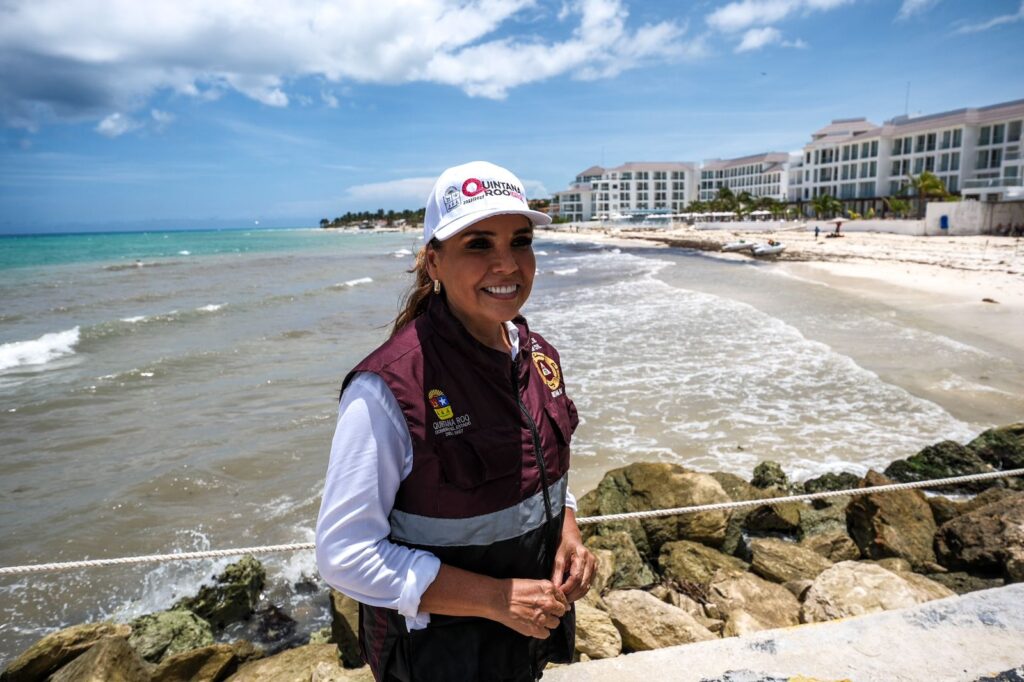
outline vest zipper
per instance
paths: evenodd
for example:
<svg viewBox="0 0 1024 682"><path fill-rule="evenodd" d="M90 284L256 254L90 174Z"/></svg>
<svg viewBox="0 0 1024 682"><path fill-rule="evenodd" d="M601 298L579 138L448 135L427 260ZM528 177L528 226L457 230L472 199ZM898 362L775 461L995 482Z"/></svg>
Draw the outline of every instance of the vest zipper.
<svg viewBox="0 0 1024 682"><path fill-rule="evenodd" d="M549 525L553 522L553 518L549 493L546 466L541 446L539 434L536 424L522 400L520 396L518 378L518 371L519 361L517 357L512 364L512 383L517 403L522 413L525 417L530 430L538 464L545 507L545 517Z"/></svg>

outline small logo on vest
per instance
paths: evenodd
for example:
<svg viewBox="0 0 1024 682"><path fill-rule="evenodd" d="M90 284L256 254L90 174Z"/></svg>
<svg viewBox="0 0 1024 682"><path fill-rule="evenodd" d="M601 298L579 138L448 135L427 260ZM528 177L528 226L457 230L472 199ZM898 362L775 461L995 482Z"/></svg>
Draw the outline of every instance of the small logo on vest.
<svg viewBox="0 0 1024 682"><path fill-rule="evenodd" d="M554 360L540 352L533 352L532 355L534 365L538 373L544 382L551 391L555 391L561 386L561 377L559 368L557 364Z"/></svg>
<svg viewBox="0 0 1024 682"><path fill-rule="evenodd" d="M441 390L433 389L428 392L427 397L437 416L441 420L448 420L453 418L453 411L446 395Z"/></svg>

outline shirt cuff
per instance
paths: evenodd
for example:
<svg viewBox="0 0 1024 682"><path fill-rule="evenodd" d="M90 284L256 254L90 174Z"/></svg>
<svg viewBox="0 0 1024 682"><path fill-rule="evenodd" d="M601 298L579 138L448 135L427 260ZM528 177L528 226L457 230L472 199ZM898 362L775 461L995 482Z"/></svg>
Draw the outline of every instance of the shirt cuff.
<svg viewBox="0 0 1024 682"><path fill-rule="evenodd" d="M421 552L416 558L410 567L398 601L398 613L405 617L408 631L425 628L430 620L430 614L419 612L419 605L423 594L436 578L441 566L440 560L435 556L426 552Z"/></svg>

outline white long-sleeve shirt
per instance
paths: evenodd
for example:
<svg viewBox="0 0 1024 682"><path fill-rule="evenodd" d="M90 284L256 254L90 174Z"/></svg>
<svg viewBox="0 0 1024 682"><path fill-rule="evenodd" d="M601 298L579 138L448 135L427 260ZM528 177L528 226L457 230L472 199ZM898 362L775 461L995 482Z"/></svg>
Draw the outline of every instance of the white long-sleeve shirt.
<svg viewBox="0 0 1024 682"><path fill-rule="evenodd" d="M389 542L389 517L399 485L411 472L413 462L412 441L404 416L392 392L378 375L360 372L353 377L342 396L316 531L316 554L319 571L326 582L357 601L375 606L395 609L405 617L408 630L425 628L430 616L418 610L422 595L436 577L441 563L432 553ZM507 323L512 356L518 354L518 332L514 324ZM575 511L576 499L567 491L565 505Z"/></svg>

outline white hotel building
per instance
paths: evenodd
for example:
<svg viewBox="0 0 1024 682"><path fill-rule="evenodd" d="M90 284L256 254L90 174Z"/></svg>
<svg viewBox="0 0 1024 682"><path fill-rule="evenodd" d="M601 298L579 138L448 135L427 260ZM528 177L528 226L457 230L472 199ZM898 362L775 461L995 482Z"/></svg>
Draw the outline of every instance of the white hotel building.
<svg viewBox="0 0 1024 682"><path fill-rule="evenodd" d="M789 201L805 202L821 194L829 194L862 211L869 207L882 208L881 197L896 195L911 176L927 171L939 176L949 192L988 201L1024 198L1021 183L1023 178L1021 155L1024 99L985 107L962 109L918 117L898 116L878 126L862 118L836 120L813 134L791 176Z"/></svg>
<svg viewBox="0 0 1024 682"><path fill-rule="evenodd" d="M785 202L788 198L790 155L786 153L772 152L726 160L718 159L706 160L701 166L699 199L705 202L714 199L721 188L727 187L735 194L746 192L755 197L769 197Z"/></svg>
<svg viewBox="0 0 1024 682"><path fill-rule="evenodd" d="M557 215L573 221L585 221L593 219L614 219L621 216L666 215L681 212L697 195L697 170L695 164L674 162L629 162L613 168L591 167L577 175L573 184L567 189L554 194L553 208L557 205Z"/></svg>
<svg viewBox="0 0 1024 682"><path fill-rule="evenodd" d="M883 198L898 194L911 177L929 171L941 179L949 192L984 201L1024 200L1024 138L1024 99L976 108L967 108L916 117L898 116L879 126L863 118L838 119L814 133L800 155L773 152L726 160L712 159L701 164L668 162L654 163L627 163L614 168L591 167L578 175L569 189L554 194L552 212L575 221L613 218L620 215L642 216L683 212L692 200L709 201L725 186L737 194L746 191L755 196L767 196L801 205L824 193L842 200L847 207L862 213L873 207L878 213L885 209Z"/></svg>

